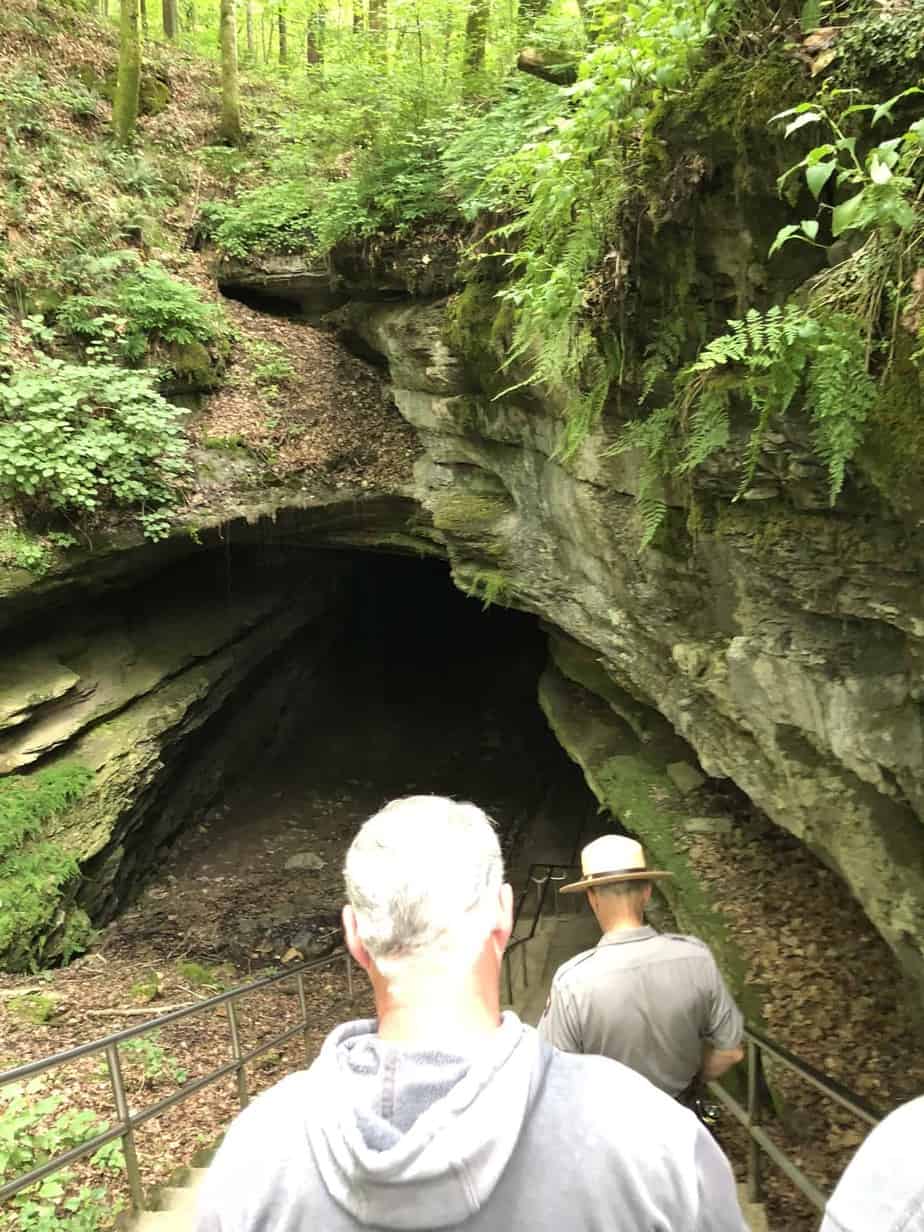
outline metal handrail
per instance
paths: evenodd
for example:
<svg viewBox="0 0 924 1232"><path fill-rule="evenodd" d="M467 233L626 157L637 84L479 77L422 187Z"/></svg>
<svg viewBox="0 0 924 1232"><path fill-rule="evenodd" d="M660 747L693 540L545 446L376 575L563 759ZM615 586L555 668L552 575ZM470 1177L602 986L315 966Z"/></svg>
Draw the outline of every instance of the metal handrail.
<svg viewBox="0 0 924 1232"><path fill-rule="evenodd" d="M340 957L345 958L348 994L351 1000L353 995L352 960L345 948L277 974L228 991L104 1037L1 1072L0 1087L97 1053L104 1051L116 1110L117 1122L106 1130L0 1186L0 1202L77 1161L89 1156L116 1139L121 1139L132 1204L135 1210L144 1211L145 1203L133 1131L140 1125L193 1096L204 1087L234 1073L236 1077L239 1103L242 1109L249 1101L246 1067L251 1061L301 1032L304 1036L306 1060L310 1061L310 1039L304 983L304 974L329 965ZM128 1105L118 1049L119 1045L173 1022L209 1011L223 1004L227 1007L232 1059L205 1074L185 1083L179 1090L149 1106L133 1112ZM253 992L294 977L297 985L300 1017L295 1025L248 1051L241 1050L237 1003Z"/></svg>
<svg viewBox="0 0 924 1232"><path fill-rule="evenodd" d="M828 1198L760 1125L768 1106L768 1087L764 1070L765 1054L863 1121L874 1126L880 1122L885 1114L839 1081L825 1074L753 1026L746 1024L743 1034L747 1049L747 1104L743 1104L717 1082L707 1083L710 1094L745 1127L749 1136L747 1183L748 1200L756 1204L764 1200L763 1156L767 1156L812 1203L819 1211L824 1209ZM508 1002L512 1003L512 952L518 948L523 949L523 982L527 987L526 945L533 939L546 899L551 873L557 869L576 869L576 865L537 863L530 865L526 886L520 897L514 916L514 929L530 892L534 871L548 869L529 933L517 938L511 938L504 955Z"/></svg>
<svg viewBox="0 0 924 1232"><path fill-rule="evenodd" d="M747 1102L746 1107L717 1082L708 1083L709 1091L746 1129L750 1139L748 1156L747 1191L749 1202L758 1203L763 1201L764 1191L762 1154L767 1156L808 1199L818 1210L823 1211L828 1198L810 1179L788 1153L775 1143L760 1125L766 1108L768 1087L764 1071L764 1053L768 1055L809 1084L859 1118L875 1127L885 1114L834 1078L830 1077L750 1025L743 1032L747 1048Z"/></svg>
<svg viewBox="0 0 924 1232"><path fill-rule="evenodd" d="M551 876L557 869L565 872L578 870L579 866L567 863L534 862L529 866L525 886L521 893L515 908L511 935L503 956L504 977L506 981L508 1004L513 1002L512 954L517 948L522 948L522 967L524 988L528 986L528 979L526 946L534 938L546 901ZM536 911L529 932L521 937L513 936L531 889L534 871L544 869L546 873L538 899Z"/></svg>

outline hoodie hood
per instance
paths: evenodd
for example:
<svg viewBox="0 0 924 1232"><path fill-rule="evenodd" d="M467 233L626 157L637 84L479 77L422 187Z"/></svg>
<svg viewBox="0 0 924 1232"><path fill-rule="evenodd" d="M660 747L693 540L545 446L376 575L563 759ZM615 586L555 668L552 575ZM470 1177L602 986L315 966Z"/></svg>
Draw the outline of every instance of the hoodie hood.
<svg viewBox="0 0 924 1232"><path fill-rule="evenodd" d="M436 1229L460 1223L480 1209L492 1193L515 1148L547 1061L536 1033L508 1011L496 1033L466 1055L379 1040L375 1020L347 1023L329 1035L311 1071L311 1117L305 1125L315 1161L330 1196L360 1223L390 1229Z"/></svg>

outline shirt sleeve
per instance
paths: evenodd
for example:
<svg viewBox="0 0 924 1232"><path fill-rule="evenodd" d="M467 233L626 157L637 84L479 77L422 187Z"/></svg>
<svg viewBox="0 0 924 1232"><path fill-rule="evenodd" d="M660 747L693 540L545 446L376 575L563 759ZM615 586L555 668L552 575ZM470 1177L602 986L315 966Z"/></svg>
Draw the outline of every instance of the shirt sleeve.
<svg viewBox="0 0 924 1232"><path fill-rule="evenodd" d="M740 1046L743 1033L743 1016L734 1001L714 961L710 958L711 979L706 992L705 1015L706 1023L702 1036L703 1040L717 1050L729 1050Z"/></svg>
<svg viewBox="0 0 924 1232"><path fill-rule="evenodd" d="M572 996L565 988L553 982L546 1006L538 1026L539 1035L549 1044L565 1052L580 1053L584 1052L578 1016Z"/></svg>

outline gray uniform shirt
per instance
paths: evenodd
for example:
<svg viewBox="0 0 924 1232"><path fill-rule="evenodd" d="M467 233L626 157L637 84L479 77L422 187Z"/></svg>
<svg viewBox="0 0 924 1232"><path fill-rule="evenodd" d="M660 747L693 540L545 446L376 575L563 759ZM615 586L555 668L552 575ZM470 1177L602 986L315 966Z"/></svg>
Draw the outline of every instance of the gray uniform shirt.
<svg viewBox="0 0 924 1232"><path fill-rule="evenodd" d="M540 1034L550 1043L564 1051L609 1056L642 1074L658 1087L674 1097L686 1089L700 1069L704 1042L721 1051L737 1047L742 1039L743 1019L726 987L708 947L691 937L659 933L648 926L605 935L594 949L583 952L558 968L546 1008L539 1025Z"/></svg>

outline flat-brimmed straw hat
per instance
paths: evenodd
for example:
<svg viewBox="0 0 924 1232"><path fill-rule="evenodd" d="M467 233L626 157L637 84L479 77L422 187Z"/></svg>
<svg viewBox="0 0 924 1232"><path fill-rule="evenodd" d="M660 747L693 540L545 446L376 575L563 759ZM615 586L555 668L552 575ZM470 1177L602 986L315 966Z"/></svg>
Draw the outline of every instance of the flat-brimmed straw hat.
<svg viewBox="0 0 924 1232"><path fill-rule="evenodd" d="M605 835L585 846L581 853L582 879L562 887L559 893L574 893L618 882L664 879L673 875L669 871L647 868L643 847L631 838L621 835Z"/></svg>

